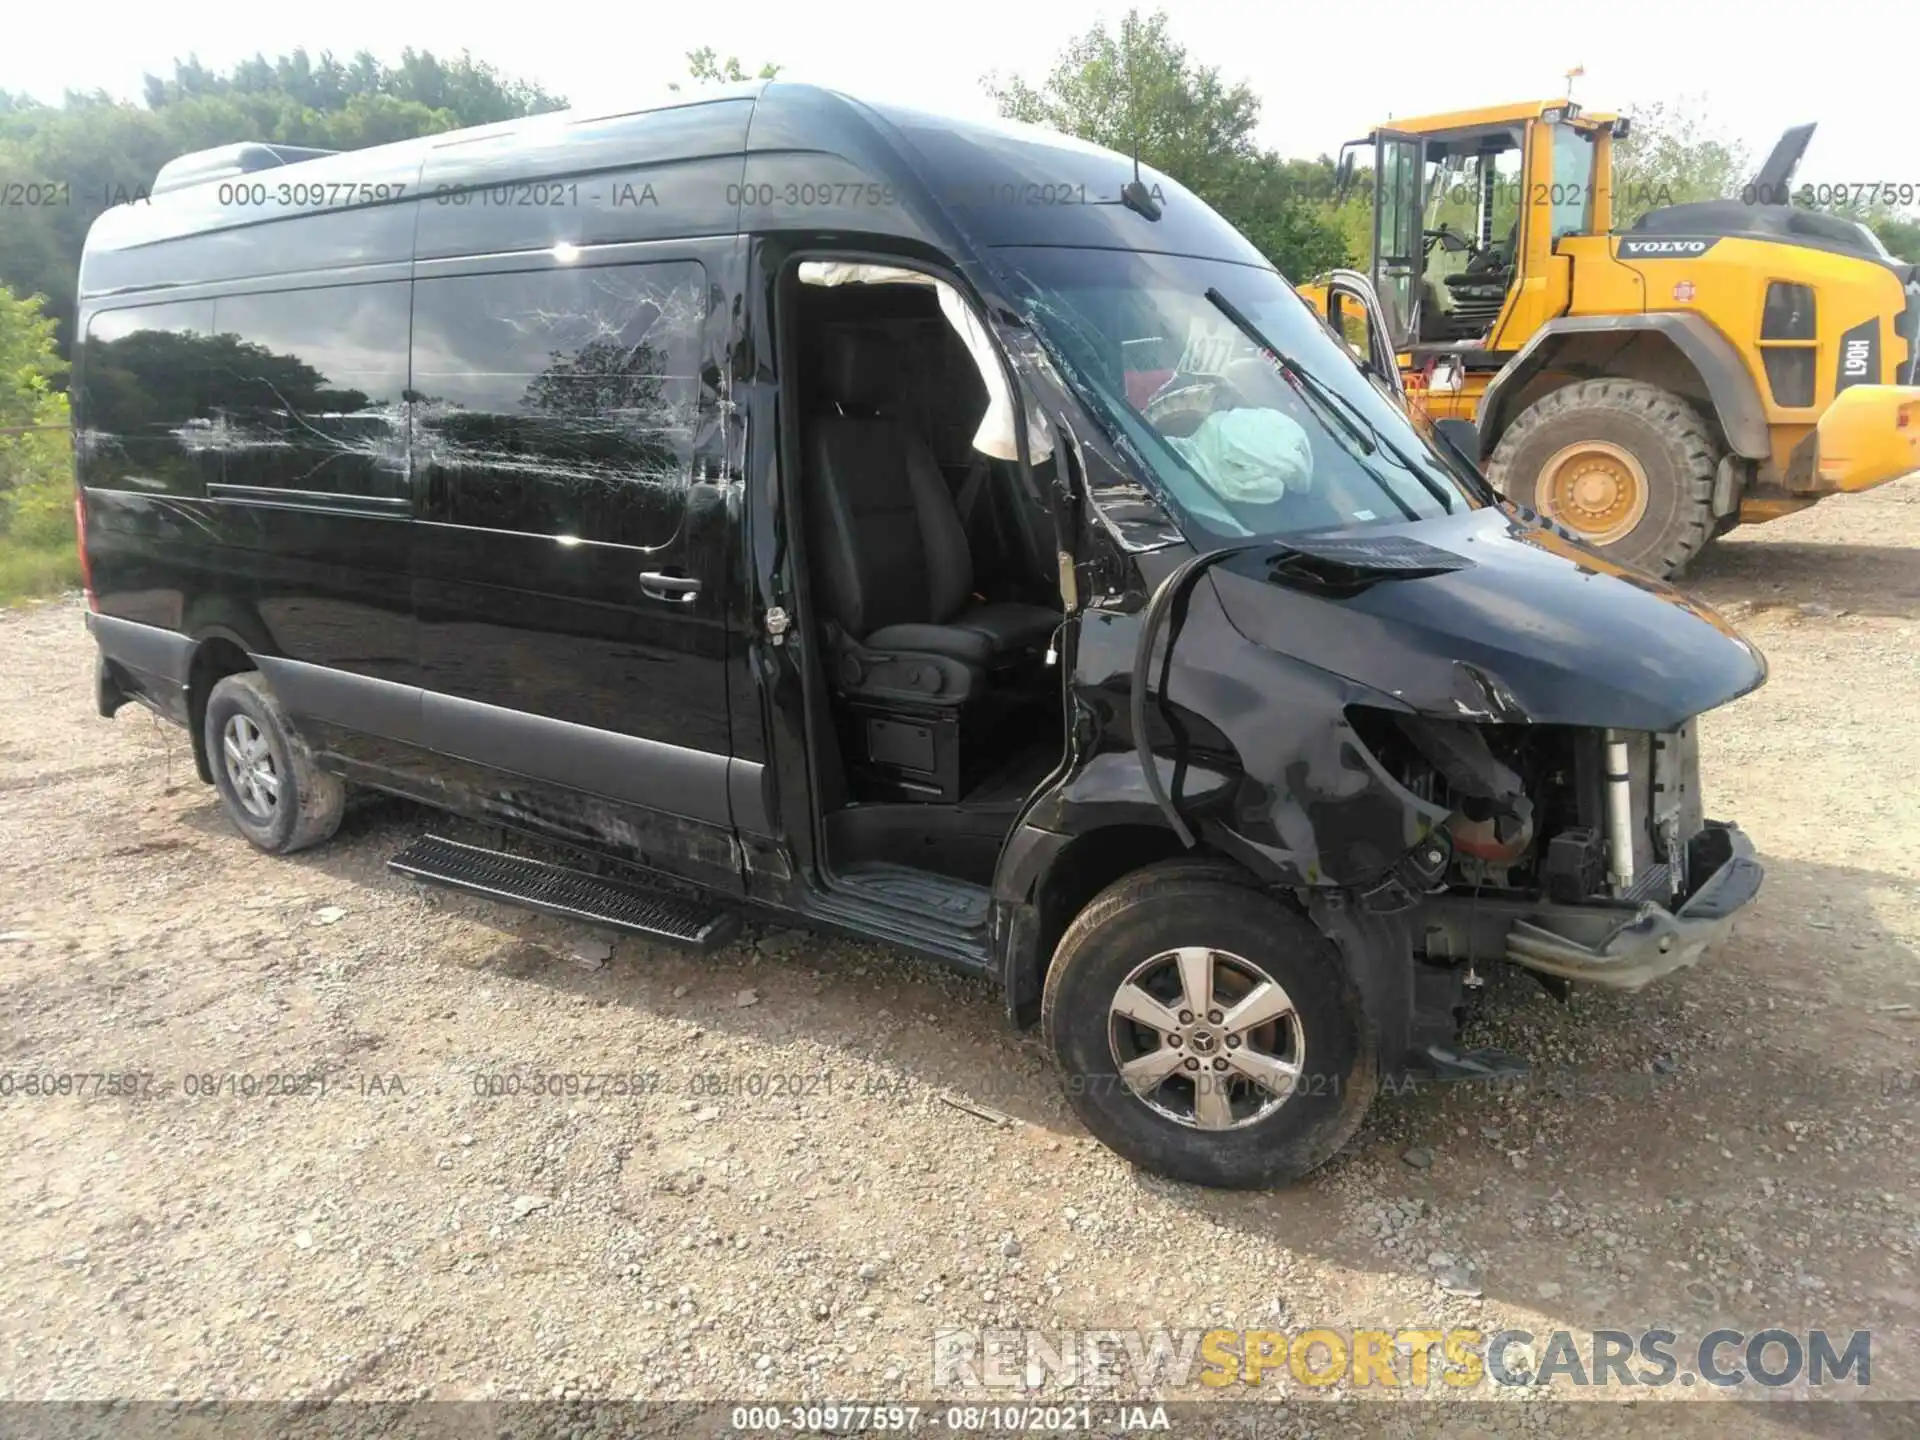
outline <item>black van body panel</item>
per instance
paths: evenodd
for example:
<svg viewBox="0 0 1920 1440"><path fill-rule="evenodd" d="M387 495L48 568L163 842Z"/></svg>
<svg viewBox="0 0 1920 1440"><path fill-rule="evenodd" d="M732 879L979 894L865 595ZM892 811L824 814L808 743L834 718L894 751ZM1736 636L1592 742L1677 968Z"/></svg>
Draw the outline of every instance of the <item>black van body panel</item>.
<svg viewBox="0 0 1920 1440"><path fill-rule="evenodd" d="M128 698L140 701L164 717L184 725L188 715L186 695L195 642L176 631L91 612L86 623L100 651L97 680L99 712L107 718Z"/></svg>
<svg viewBox="0 0 1920 1440"><path fill-rule="evenodd" d="M1131 854L1180 848L1137 760L1128 704L1142 617L1155 586L1193 553L1135 456L1094 421L1017 304L994 258L997 246L1116 247L1266 264L1245 239L1171 179L1140 166L1163 211L1156 220L1118 203L1132 161L1058 136L968 125L777 82L715 92L646 114L534 119L305 162L221 186L187 186L96 221L81 268L74 421L99 643L118 683L178 707L197 643L218 635L254 656L329 763L354 779L539 832L843 929L852 923L823 898L813 830L824 784L809 759L809 626L797 623L776 648L763 628L769 607L809 614L782 517L783 358L774 328L776 277L795 251L877 256L946 272L988 318L1026 405L1045 411L1058 441L1049 481L1068 620L1057 636L1067 753L1012 826L996 872L988 931L1012 1009L1029 1014L1054 937L1048 890L1074 852L1123 835ZM1309 595L1271 576L1256 551L1217 566L1176 618L1166 682L1146 708L1161 780L1203 843L1266 883L1325 893L1364 893L1443 818L1384 771L1345 718L1353 704L1499 722L1660 727L1750 690L1765 674L1757 653L1708 611L1506 511L1485 508L1421 526L1421 539L1472 562L1452 574ZM399 291L408 293L404 374L391 365ZM908 927L885 937L956 960Z"/></svg>
<svg viewBox="0 0 1920 1440"><path fill-rule="evenodd" d="M81 283L92 331L76 365L91 562L98 608L196 638L231 637L272 677L326 762L364 781L572 839L726 890L741 886L733 827L771 828L757 763L734 758L725 671L730 521L743 422L726 399L737 314L737 185L750 99L555 127L530 141L519 125L315 161L297 171L172 193L95 226ZM488 325L519 335L531 365L518 381L498 375ZM615 476L665 497L640 526L636 507L593 503ZM696 574L703 588L692 605L649 598L642 574ZM570 183L534 191L549 157ZM354 205L353 195L404 188L384 204ZM577 267L553 253L560 240L577 247ZM616 307L631 335L602 327ZM304 214L322 191L330 214Z"/></svg>
<svg viewBox="0 0 1920 1440"><path fill-rule="evenodd" d="M987 291L977 269L999 245L1106 247L1168 251L1267 266L1267 262L1249 242L1181 184L1148 166L1139 167L1141 179L1163 200L1163 216L1154 222L1120 204L1120 188L1135 177L1133 160L1049 131L1009 124L971 124L898 107L870 105L832 92L775 82L764 88L752 118L741 190L740 230L751 235L795 231L863 243L895 239L926 247ZM998 299L989 314L1013 313Z"/></svg>
<svg viewBox="0 0 1920 1440"><path fill-rule="evenodd" d="M80 269L79 288L83 300L209 285L225 287L236 280L366 268L411 261L422 155L416 143L326 157L266 175L238 176L233 182L205 183L108 209L90 230Z"/></svg>
<svg viewBox="0 0 1920 1440"><path fill-rule="evenodd" d="M214 635L233 640L249 653L276 655L372 680L411 685L416 680L408 577L409 535L404 516L377 519L230 499L204 500L93 489L88 492L88 539L100 614L180 632L198 642Z"/></svg>
<svg viewBox="0 0 1920 1440"><path fill-rule="evenodd" d="M370 762L392 752L381 744L412 747L423 743L422 693L418 686L360 676L335 666L308 663L250 645L247 650L293 719L331 726L331 743L320 747L322 752ZM364 753L367 746L375 747L373 754Z"/></svg>
<svg viewBox="0 0 1920 1440"><path fill-rule="evenodd" d="M740 242L732 237L584 246L565 260L551 250L419 262L415 287L413 370L415 526L412 570L427 751L513 782L491 787L438 777L465 797L462 806L552 832L579 829L627 857L728 892L743 886L733 827L767 825L752 762L735 758L726 661L737 580L731 512L740 477L729 367L736 316L727 291Z"/></svg>
<svg viewBox="0 0 1920 1440"><path fill-rule="evenodd" d="M1160 218L1151 220L1120 202L1121 188L1136 177L1135 161L1129 157L1040 129L1014 125L970 126L937 116L895 107L863 107L904 156L921 181L954 229L981 253L1006 245L1145 250L1206 257L1270 268L1269 262L1249 241L1179 182L1147 165L1138 166L1138 177L1161 204Z"/></svg>
<svg viewBox="0 0 1920 1440"><path fill-rule="evenodd" d="M1254 642L1351 679L1419 713L1451 719L1664 732L1763 683L1766 664L1725 622L1663 582L1617 568L1583 545L1490 507L1421 524L1419 540L1473 562L1451 573L1377 585L1335 600L1267 580L1267 564L1256 552L1228 560L1210 572L1228 622Z"/></svg>
<svg viewBox="0 0 1920 1440"><path fill-rule="evenodd" d="M1636 574L1610 575L1588 549L1490 508L1423 524L1421 540L1475 559L1473 568L1427 578L1378 582L1348 596L1314 595L1265 577L1257 550L1217 566L1196 589L1177 631L1168 682L1146 711L1164 782L1182 812L1209 842L1277 885L1348 887L1371 884L1447 815L1404 789L1381 768L1344 716L1354 704L1451 720L1664 731L1756 688L1765 679L1765 661L1723 621L1662 583ZM1128 718L1140 611L1093 609L1081 618L1073 681L1082 741L1077 767L1038 796L1023 820L1040 830L1072 836L1101 823L1154 823L1160 813L1145 784Z"/></svg>
<svg viewBox="0 0 1920 1440"><path fill-rule="evenodd" d="M1622 569L1585 546L1490 506L1419 526L1420 541L1471 559L1471 568L1415 579L1379 581L1342 595L1307 593L1269 574L1270 556L1256 549L1221 562L1198 584L1174 639L1167 679L1146 708L1165 790L1208 850L1232 857L1264 882L1297 891L1366 893L1389 882L1409 853L1448 818L1384 771L1347 716L1356 704L1445 720L1666 731L1760 686L1767 676L1764 658L1722 619L1661 581ZM1048 957L1038 948L1035 918L1053 861L1076 840L1103 826L1164 824L1140 767L1128 710L1143 605L1122 600L1121 608L1088 610L1080 620L1072 681L1076 716L1073 766L1033 798L1003 854L995 892L1011 947L999 956L1009 1008L1030 1017ZM1171 568L1172 552L1138 557L1150 586Z"/></svg>
<svg viewBox="0 0 1920 1440"><path fill-rule="evenodd" d="M576 266L541 256L453 275L423 272L415 287L413 384L416 511L412 576L422 685L428 693L478 703L503 717L524 713L721 758L732 753L725 675L727 453L723 432L726 374L715 358L731 320L701 260L726 257L736 240L589 249ZM472 726L429 708L425 732L428 748L475 759ZM698 769L708 793L688 818L725 820L725 764ZM547 752L535 746L520 768L550 781L575 784L574 771L543 773ZM655 596L644 576L677 576L698 589Z"/></svg>
<svg viewBox="0 0 1920 1440"><path fill-rule="evenodd" d="M745 96L638 114L572 121L552 116L464 139L449 136L426 155L420 174L420 219L414 254L419 259L545 250L562 241L579 246L736 234L742 157L754 102Z"/></svg>

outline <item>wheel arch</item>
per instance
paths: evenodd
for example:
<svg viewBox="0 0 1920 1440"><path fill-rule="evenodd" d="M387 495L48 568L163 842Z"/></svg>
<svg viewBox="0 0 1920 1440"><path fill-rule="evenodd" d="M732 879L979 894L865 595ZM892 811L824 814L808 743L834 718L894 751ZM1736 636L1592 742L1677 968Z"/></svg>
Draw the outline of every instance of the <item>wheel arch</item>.
<svg viewBox="0 0 1920 1440"><path fill-rule="evenodd" d="M214 686L227 676L257 669L241 638L224 627L210 627L196 639L189 669L186 700L190 741L197 774L203 783L212 784L214 779L205 741L205 719L208 700Z"/></svg>
<svg viewBox="0 0 1920 1440"><path fill-rule="evenodd" d="M1128 873L1177 858L1250 887L1260 887L1260 879L1235 859L1204 842L1189 850L1167 825L1131 819L1118 819L1068 835L1024 824L1016 829L1003 854L995 890L995 905L1006 918L997 928L1001 980L1009 1015L1022 1028L1036 1023L1046 975L1060 941L1076 916L1095 896Z"/></svg>
<svg viewBox="0 0 1920 1440"><path fill-rule="evenodd" d="M1693 401L1718 431L1729 450L1747 459L1762 460L1771 455L1770 431L1757 383L1733 344L1704 318L1690 313L1661 313L1564 317L1547 322L1498 373L1481 398L1478 414L1480 459L1486 462L1511 424L1541 397L1565 386L1589 379L1631 379L1653 384Z"/></svg>

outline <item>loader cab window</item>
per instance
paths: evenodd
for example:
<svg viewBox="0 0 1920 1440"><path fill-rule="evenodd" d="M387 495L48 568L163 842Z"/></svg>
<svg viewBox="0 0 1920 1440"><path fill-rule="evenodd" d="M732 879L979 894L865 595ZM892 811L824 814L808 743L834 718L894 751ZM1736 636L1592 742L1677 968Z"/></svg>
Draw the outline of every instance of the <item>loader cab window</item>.
<svg viewBox="0 0 1920 1440"><path fill-rule="evenodd" d="M1522 130L1500 127L1437 137L1429 142L1424 178L1422 300L1419 339L1428 344L1471 344L1484 340L1494 327L1517 272L1521 209L1526 194Z"/></svg>
<svg viewBox="0 0 1920 1440"><path fill-rule="evenodd" d="M1552 176L1544 198L1547 202L1551 239L1556 241L1565 235L1584 233L1593 229L1590 224L1595 158L1592 135L1565 123L1545 125L1551 144Z"/></svg>
<svg viewBox="0 0 1920 1440"><path fill-rule="evenodd" d="M1421 262L1421 140L1382 132L1377 137L1374 232L1374 284L1387 311L1389 328L1396 337L1412 334L1417 323Z"/></svg>

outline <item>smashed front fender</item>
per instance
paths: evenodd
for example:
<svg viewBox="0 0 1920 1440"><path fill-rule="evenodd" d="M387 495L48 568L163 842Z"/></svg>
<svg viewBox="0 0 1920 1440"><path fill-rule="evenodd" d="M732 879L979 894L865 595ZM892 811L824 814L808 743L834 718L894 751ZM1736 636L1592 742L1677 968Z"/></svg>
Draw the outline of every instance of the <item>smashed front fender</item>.
<svg viewBox="0 0 1920 1440"><path fill-rule="evenodd" d="M1368 886L1442 825L1448 812L1401 787L1360 739L1345 716L1349 705L1392 703L1363 687L1250 641L1227 621L1212 586L1198 584L1176 636L1166 685L1147 708L1148 737L1162 784L1181 814L1208 842L1272 883L1297 887ZM1165 824L1137 760L1129 713L1135 646L1143 619L1139 612L1091 610L1080 623L1074 691L1080 761L1060 784L1039 798L1026 823L1065 833L1077 833L1102 823Z"/></svg>

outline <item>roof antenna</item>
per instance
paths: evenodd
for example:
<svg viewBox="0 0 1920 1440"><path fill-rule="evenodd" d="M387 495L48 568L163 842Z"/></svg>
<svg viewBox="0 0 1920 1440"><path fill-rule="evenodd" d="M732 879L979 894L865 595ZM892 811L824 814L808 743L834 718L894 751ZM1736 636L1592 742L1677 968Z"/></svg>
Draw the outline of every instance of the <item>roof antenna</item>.
<svg viewBox="0 0 1920 1440"><path fill-rule="evenodd" d="M1122 203L1151 221L1157 221L1162 213L1162 208L1140 177L1140 131L1137 106L1138 90L1134 72L1133 38L1127 28L1134 17L1130 14L1123 22L1123 42L1127 48L1127 63L1129 111L1132 134L1133 179L1123 186L1120 195Z"/></svg>

